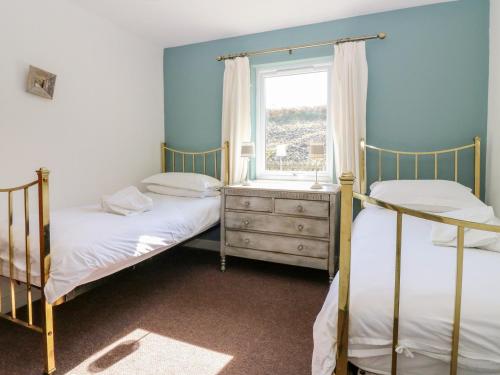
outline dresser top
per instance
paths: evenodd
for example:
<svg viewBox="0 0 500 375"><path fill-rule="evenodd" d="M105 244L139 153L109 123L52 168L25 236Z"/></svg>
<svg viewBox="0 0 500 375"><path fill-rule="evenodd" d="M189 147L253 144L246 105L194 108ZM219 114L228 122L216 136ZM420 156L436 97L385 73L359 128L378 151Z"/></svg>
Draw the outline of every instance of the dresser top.
<svg viewBox="0 0 500 375"><path fill-rule="evenodd" d="M300 181L268 180L253 180L249 186L238 184L226 186L225 188L246 189L250 191L261 190L282 191L316 193L324 193L328 194L333 193L338 193L340 190L340 185L329 183L322 183L323 189L311 189L312 181Z"/></svg>

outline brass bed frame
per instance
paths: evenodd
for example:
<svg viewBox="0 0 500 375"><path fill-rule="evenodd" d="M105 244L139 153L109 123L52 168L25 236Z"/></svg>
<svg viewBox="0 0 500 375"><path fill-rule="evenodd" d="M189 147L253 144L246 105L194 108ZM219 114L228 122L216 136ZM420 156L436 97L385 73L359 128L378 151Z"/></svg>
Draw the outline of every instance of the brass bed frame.
<svg viewBox="0 0 500 375"><path fill-rule="evenodd" d="M53 374L56 370L54 338L53 307L64 303L73 298L73 295L62 297L52 305L47 302L43 290L49 278L50 270L50 222L49 199L49 170L42 168L36 171L37 179L27 184L11 188L0 189L0 193L7 193L8 211L8 240L9 276L0 275L0 277L8 279L10 292L10 313L2 313L2 296L0 288L0 317L14 323L42 334L43 340L44 374ZM174 172L178 171L176 159L181 158L181 172L194 172L202 170L204 174L208 174L220 179L224 184L228 184L230 176L229 166L229 142L225 141L222 147L199 152L183 151L167 147L166 143L161 143L161 164L162 172L170 171ZM14 259L13 224L14 209L13 198L14 193L23 191L23 204L24 208L26 280L18 280L14 273ZM30 189L36 186L38 191L38 204L40 251L40 280L40 287L32 283L31 266L29 195ZM15 287L18 283L26 285L27 309L27 319L20 318L17 313ZM34 323L32 288L40 289L41 311L41 321L39 326ZM172 169L167 169L167 163L170 155L172 159ZM219 169L218 164L224 160L224 173ZM203 168L197 168L197 163L201 159ZM188 168L187 160L191 160L191 168ZM4 264L0 258L0 267Z"/></svg>
<svg viewBox="0 0 500 375"><path fill-rule="evenodd" d="M351 172L343 173L340 178L341 190L341 223L340 246L339 287L337 341L336 366L334 374L339 375L348 375L349 306L350 294L351 242L353 211L353 200L357 199L363 204L368 203L396 212L396 223L397 231L395 251L396 259L394 281L394 304L391 375L397 374L397 354L395 350L398 342L401 263L402 231L402 222L403 214L435 222L449 224L457 227L457 247L454 316L452 334L452 345L450 365L450 375L457 375L458 363L460 327L464 249L464 229L472 229L500 233L500 226L489 225L449 218L406 208L371 198L367 196L366 159L367 150L372 150L378 153L378 179L382 181L382 155L386 153L396 155L396 178L400 179L400 156L404 155L414 158L415 163L414 178L419 179L419 158L426 156L434 157L434 178L438 179L438 156L445 154L454 154L454 179L458 182L458 155L461 151L473 149L474 153L474 193L479 199L480 195L480 153L481 145L480 138L476 137L472 144L444 150L425 152L411 152L390 150L368 145L362 140L360 144L360 194L353 191L354 176Z"/></svg>

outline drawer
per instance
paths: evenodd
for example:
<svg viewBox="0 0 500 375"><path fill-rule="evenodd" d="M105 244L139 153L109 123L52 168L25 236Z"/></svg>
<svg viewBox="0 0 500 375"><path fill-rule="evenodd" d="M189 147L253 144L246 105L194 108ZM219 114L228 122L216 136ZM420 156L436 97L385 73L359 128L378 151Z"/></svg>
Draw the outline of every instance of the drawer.
<svg viewBox="0 0 500 375"><path fill-rule="evenodd" d="M328 242L324 241L301 238L290 237L239 231L232 231L228 230L226 233L226 246L236 247L275 252L304 256L320 258L328 258Z"/></svg>
<svg viewBox="0 0 500 375"><path fill-rule="evenodd" d="M266 212L272 212L272 198L253 197L237 196L226 196L226 209L243 210L255 211Z"/></svg>
<svg viewBox="0 0 500 375"><path fill-rule="evenodd" d="M280 263L325 270L328 270L328 259L310 257L278 253L276 252L262 251L250 249L230 247L225 247L225 253L229 255L251 259L255 259L270 262Z"/></svg>
<svg viewBox="0 0 500 375"><path fill-rule="evenodd" d="M328 217L329 213L329 202L323 201L296 200L294 199L275 199L275 212L283 214L290 214L307 216L316 217Z"/></svg>
<svg viewBox="0 0 500 375"><path fill-rule="evenodd" d="M225 212L225 227L228 229L241 229L298 235L327 238L329 234L329 224L328 220L315 219L309 218L300 218L251 213Z"/></svg>

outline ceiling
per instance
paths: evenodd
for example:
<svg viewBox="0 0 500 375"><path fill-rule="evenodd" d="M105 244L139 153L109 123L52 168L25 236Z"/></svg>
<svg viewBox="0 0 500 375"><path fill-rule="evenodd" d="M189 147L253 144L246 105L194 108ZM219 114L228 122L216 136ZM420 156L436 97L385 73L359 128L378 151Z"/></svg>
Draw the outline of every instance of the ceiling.
<svg viewBox="0 0 500 375"><path fill-rule="evenodd" d="M266 31L321 22L336 19L449 1L431 0L266 0L114 0L70 0L91 12L99 15L122 27L163 47L170 47Z"/></svg>

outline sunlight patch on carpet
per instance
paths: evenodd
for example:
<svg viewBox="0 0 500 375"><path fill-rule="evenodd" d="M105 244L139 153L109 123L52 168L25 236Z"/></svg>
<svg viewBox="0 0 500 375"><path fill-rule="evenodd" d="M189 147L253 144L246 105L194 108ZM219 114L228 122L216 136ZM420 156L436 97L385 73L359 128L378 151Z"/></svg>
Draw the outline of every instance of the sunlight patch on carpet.
<svg viewBox="0 0 500 375"><path fill-rule="evenodd" d="M138 374L145 375L161 374L176 375L216 375L232 360L233 356L217 352L201 347L163 336L141 329L137 329L93 355L66 374L73 375L87 375L91 374L110 375Z"/></svg>

